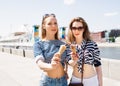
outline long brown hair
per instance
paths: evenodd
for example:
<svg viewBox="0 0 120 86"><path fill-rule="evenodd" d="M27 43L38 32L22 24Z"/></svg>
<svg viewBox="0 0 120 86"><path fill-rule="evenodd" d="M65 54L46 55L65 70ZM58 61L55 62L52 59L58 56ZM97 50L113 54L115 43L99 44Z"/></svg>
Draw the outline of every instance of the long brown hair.
<svg viewBox="0 0 120 86"><path fill-rule="evenodd" d="M74 22L81 22L83 25L84 30L83 35L83 39L87 41L91 40L90 36L90 32L87 24L85 20L81 17L75 17L77 18L73 18L71 21L69 25L68 36L68 41L72 43L75 42L75 38L72 32L72 29L71 29Z"/></svg>
<svg viewBox="0 0 120 86"><path fill-rule="evenodd" d="M45 22L44 22L46 18L51 17L49 16L54 16L52 17L56 18L55 14L45 14L43 17L41 27L41 39L44 39L46 36L46 29L44 29L44 26L43 26ZM57 33L55 35L55 39L58 39L58 30Z"/></svg>

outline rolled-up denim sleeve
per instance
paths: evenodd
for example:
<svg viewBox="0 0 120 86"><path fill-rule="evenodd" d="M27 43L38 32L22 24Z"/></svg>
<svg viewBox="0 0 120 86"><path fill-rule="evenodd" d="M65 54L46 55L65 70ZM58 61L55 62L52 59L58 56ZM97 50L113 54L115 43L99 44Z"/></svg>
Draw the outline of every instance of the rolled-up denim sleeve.
<svg viewBox="0 0 120 86"><path fill-rule="evenodd" d="M42 44L41 46L40 42L36 42L33 47L34 47L34 53L35 61L37 64L38 60L40 60L44 61L44 58L42 48Z"/></svg>

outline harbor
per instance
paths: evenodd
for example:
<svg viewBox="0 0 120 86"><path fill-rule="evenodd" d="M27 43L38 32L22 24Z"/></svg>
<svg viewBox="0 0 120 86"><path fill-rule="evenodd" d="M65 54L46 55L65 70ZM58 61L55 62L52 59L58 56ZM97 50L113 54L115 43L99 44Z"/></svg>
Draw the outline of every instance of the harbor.
<svg viewBox="0 0 120 86"><path fill-rule="evenodd" d="M82 40L87 38L87 40L92 40L97 43L98 47L100 51L100 55L102 66L101 64L103 75L103 86L120 86L120 8L120 4L119 6L120 0L110 0L109 2L106 0L94 0L92 4L90 0L54 0L11 0L2 0L0 4L1 11L0 22L0 78L0 86L39 86L41 77L40 76L42 70L40 70L35 62L34 51L34 47L33 47L35 42L45 39L46 40L50 39L51 40L56 39L56 38L66 43L70 42L69 37L69 33L72 35L73 32L73 37L70 37L73 39L77 37L74 41L79 44L81 45L81 42L76 40L80 38L82 38ZM72 20L78 18L82 19L83 20L72 25ZM71 78L71 73L72 67L68 66L68 74ZM46 47L50 53L48 56L50 56L51 52L52 49L50 49ZM96 56L90 52L89 56ZM54 49L53 50L57 50L58 46ZM54 19L48 18L52 16ZM55 37L51 36L55 33ZM52 22L53 19L56 22ZM70 78L68 80L68 82L70 82ZM47 22L47 20L51 20L50 19L52 20ZM94 83L93 81L89 84ZM40 36L43 35L44 37ZM91 57L90 60L92 61ZM82 37L83 34L83 39ZM52 48L51 46L49 47ZM44 54L43 50L42 51Z"/></svg>
<svg viewBox="0 0 120 86"><path fill-rule="evenodd" d="M0 58L2 62L1 63L1 70L0 74L1 76L0 80L2 81L4 80L8 82L10 83L0 82L0 86L7 86L10 84L13 86L38 86L41 72L39 68L37 68L36 63L35 65L34 58L33 47L34 43L40 40L41 40L39 31L39 27L40 26L36 25L33 27L33 31L32 33L26 32L16 32L11 35L4 38L4 37L0 39ZM104 31L100 31L102 32L91 33L91 36L93 39L97 44L100 50L100 57L102 62L103 80L103 85L106 86L119 86L120 84L120 73L119 75L120 69L120 57L119 59L120 53L119 55L120 47L120 39L119 41L116 37L117 40L111 41L109 39L108 43L107 40L104 36L106 32ZM59 36L62 41L66 42L67 33L66 35L67 28L66 27L62 27L58 29L60 30ZM68 75L71 76L71 67L69 66L68 70ZM70 80L71 79L67 80L70 81ZM7 77L9 78L6 78ZM31 83L28 83L29 82ZM112 83L113 82L115 83Z"/></svg>

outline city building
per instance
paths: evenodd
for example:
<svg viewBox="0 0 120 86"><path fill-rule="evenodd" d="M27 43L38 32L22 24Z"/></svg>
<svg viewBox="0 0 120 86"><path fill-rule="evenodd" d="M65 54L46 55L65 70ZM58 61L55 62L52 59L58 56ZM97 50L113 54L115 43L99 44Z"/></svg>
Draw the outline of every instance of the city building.
<svg viewBox="0 0 120 86"><path fill-rule="evenodd" d="M105 31L100 31L102 32L93 32L90 34L93 41L94 40L96 42L106 42L105 35Z"/></svg>

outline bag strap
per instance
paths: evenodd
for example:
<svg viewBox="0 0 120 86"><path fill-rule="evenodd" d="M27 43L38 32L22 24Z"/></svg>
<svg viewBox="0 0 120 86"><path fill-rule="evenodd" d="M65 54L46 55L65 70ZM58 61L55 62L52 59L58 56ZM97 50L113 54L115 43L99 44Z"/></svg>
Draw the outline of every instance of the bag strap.
<svg viewBox="0 0 120 86"><path fill-rule="evenodd" d="M84 57L85 53L84 55L86 47L87 43L86 43L84 48L83 51L83 56L82 63L82 67L81 74L82 72L81 77L81 83L83 83L83 79L84 69L84 65L85 55Z"/></svg>

